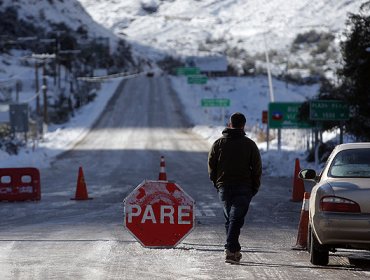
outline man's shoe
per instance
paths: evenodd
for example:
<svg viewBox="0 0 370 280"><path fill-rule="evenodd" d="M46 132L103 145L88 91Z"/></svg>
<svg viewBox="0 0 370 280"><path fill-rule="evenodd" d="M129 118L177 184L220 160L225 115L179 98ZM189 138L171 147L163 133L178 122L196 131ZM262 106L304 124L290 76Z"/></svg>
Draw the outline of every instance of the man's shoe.
<svg viewBox="0 0 370 280"><path fill-rule="evenodd" d="M227 248L225 251L225 263L238 264L240 261L241 257L241 253L239 252L231 253L233 252L230 252Z"/></svg>
<svg viewBox="0 0 370 280"><path fill-rule="evenodd" d="M238 252L235 252L235 256L238 260L239 262L242 258L242 255L240 251L236 251Z"/></svg>

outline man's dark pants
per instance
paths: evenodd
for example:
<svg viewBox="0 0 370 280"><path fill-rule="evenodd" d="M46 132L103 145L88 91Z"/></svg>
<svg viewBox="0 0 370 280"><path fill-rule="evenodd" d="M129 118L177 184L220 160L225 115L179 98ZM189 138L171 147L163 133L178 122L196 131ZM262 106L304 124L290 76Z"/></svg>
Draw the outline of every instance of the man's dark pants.
<svg viewBox="0 0 370 280"><path fill-rule="evenodd" d="M249 205L253 196L253 192L251 187L247 186L223 186L218 189L219 198L223 206L224 214L226 220L225 225L226 233L227 237L226 241L225 248L232 252L240 251L241 247L239 241L240 231L244 223L245 217L248 211Z"/></svg>

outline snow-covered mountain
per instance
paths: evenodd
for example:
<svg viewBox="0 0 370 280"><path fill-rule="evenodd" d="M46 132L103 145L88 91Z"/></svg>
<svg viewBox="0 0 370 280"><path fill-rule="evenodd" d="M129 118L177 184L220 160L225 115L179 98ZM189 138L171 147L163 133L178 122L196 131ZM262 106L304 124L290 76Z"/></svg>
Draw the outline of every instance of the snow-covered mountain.
<svg viewBox="0 0 370 280"><path fill-rule="evenodd" d="M10 8L16 11L18 19L28 22L43 28L47 31L51 31L52 30L51 26L55 26L59 24L63 24L75 31L81 28L87 31L90 37L108 37L112 43L116 42L117 38L112 31L98 23L87 13L79 1L75 0L2 0L0 3L0 11L3 12ZM30 36L33 34L28 34L26 35Z"/></svg>
<svg viewBox="0 0 370 280"><path fill-rule="evenodd" d="M201 55L205 51L209 53L225 52L225 49L232 48L243 49L250 53L263 52L265 48L281 50L288 47L297 34L303 33L313 29L324 32L333 32L337 37L342 33L349 12L358 13L360 5L367 0L208 0L78 0L92 16L95 20L116 34L155 50L163 51L167 53L181 55ZM147 53L149 48L144 48L143 53Z"/></svg>
<svg viewBox="0 0 370 280"><path fill-rule="evenodd" d="M74 30L81 28L88 31L90 37L109 37L113 49L118 37L124 38L133 44L132 52L143 57L160 58L167 55L184 56L202 56L212 54L232 54L233 59L239 56L238 68L245 59L245 53L253 55L272 49L283 53L285 57L290 56L290 63L296 65L301 64L300 58L306 59L307 53L299 54L299 59L289 55L290 45L297 35L314 29L318 32L329 32L335 34L338 39L343 32L349 11L355 13L359 11L359 7L368 0L203 0L47 0L1 0L0 5L0 11L4 11L8 7L15 8L20 18L48 28L52 24L63 23ZM281 62L272 61L275 65Z"/></svg>

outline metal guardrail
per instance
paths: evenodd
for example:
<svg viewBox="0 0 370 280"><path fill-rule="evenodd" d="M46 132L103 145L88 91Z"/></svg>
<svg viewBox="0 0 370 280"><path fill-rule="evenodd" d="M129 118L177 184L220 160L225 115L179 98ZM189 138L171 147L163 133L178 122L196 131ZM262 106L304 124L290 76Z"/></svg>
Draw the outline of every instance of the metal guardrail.
<svg viewBox="0 0 370 280"><path fill-rule="evenodd" d="M146 72L140 72L131 74L124 72L120 73L114 74L109 75L92 77L78 77L77 79L82 81L93 82L100 82L114 78L122 77L129 78L133 78L142 75L146 74Z"/></svg>

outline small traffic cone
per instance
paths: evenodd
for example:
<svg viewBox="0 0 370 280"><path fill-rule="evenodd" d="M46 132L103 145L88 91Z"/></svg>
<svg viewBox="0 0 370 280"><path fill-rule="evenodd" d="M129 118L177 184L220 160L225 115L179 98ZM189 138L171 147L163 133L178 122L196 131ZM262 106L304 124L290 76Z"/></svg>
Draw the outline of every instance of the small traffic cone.
<svg viewBox="0 0 370 280"><path fill-rule="evenodd" d="M73 200L86 200L93 199L88 197L87 188L84 177L84 175L82 167L79 167L79 169L77 183L76 189L75 198L70 198Z"/></svg>
<svg viewBox="0 0 370 280"><path fill-rule="evenodd" d="M304 198L301 211L300 220L298 228L298 232L296 244L293 248L295 250L303 250L307 249L308 226L309 220L309 201L310 195L309 191L304 193Z"/></svg>
<svg viewBox="0 0 370 280"><path fill-rule="evenodd" d="M166 181L167 179L166 171L165 170L165 163L164 156L161 156L160 163L160 170L158 180L161 180Z"/></svg>
<svg viewBox="0 0 370 280"><path fill-rule="evenodd" d="M300 170L300 165L299 160L300 159L296 158L295 163L295 169L294 173L293 186L292 197L291 201L295 202L299 202L303 200L305 190L304 185L304 181L298 177L298 175L301 169Z"/></svg>

